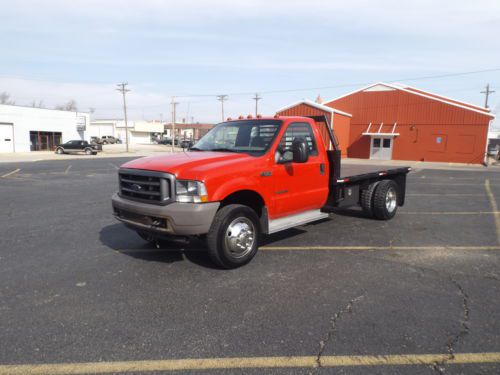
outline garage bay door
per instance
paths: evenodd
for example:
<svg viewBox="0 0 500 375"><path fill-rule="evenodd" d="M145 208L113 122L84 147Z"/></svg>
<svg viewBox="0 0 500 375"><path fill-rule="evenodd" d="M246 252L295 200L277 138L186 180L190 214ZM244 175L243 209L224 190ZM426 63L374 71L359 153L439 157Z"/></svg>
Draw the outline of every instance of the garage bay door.
<svg viewBox="0 0 500 375"><path fill-rule="evenodd" d="M0 153L13 152L14 152L14 147L13 128L13 124L8 124L2 123L4 124L0 124Z"/></svg>

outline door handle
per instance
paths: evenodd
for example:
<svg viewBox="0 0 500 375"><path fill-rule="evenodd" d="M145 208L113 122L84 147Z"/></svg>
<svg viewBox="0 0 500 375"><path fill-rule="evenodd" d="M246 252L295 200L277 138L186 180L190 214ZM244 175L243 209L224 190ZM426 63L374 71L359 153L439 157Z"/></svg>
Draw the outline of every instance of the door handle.
<svg viewBox="0 0 500 375"><path fill-rule="evenodd" d="M320 174L322 175L325 174L325 165L326 164L322 163L319 165L320 170Z"/></svg>

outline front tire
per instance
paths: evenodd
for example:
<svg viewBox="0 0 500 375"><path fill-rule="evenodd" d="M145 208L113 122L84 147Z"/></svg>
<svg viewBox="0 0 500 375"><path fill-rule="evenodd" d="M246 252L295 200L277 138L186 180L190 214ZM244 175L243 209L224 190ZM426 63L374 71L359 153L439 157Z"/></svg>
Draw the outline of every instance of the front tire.
<svg viewBox="0 0 500 375"><path fill-rule="evenodd" d="M228 269L240 267L250 262L255 255L258 249L258 241L260 234L260 229L259 220L254 210L247 206L236 204L231 204L220 209L216 214L207 237L207 243L209 255L213 262L220 267Z"/></svg>
<svg viewBox="0 0 500 375"><path fill-rule="evenodd" d="M373 209L374 215L377 219L382 220L388 220L392 219L395 215L397 211L398 203L398 185L394 181L390 180L382 180L378 185L375 191L373 199Z"/></svg>
<svg viewBox="0 0 500 375"><path fill-rule="evenodd" d="M85 150L85 154L88 155L92 155L93 153L92 149L88 148L86 149Z"/></svg>
<svg viewBox="0 0 500 375"><path fill-rule="evenodd" d="M64 150L61 148L57 148L56 150L56 154L62 155L63 153L64 155Z"/></svg>

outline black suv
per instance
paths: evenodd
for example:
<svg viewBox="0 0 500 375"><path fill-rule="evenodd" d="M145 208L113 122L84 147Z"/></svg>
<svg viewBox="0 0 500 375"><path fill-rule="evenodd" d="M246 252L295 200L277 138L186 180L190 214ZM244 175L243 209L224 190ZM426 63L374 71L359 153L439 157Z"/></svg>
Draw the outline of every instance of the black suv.
<svg viewBox="0 0 500 375"><path fill-rule="evenodd" d="M88 142L84 140L72 140L57 146L55 152L57 154L74 153L83 152L87 155L96 155L99 150L98 145L93 145Z"/></svg>

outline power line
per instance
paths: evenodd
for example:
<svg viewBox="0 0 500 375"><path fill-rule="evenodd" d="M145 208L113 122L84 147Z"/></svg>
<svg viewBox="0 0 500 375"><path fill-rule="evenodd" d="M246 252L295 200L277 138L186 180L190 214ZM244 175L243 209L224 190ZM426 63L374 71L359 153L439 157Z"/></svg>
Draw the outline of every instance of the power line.
<svg viewBox="0 0 500 375"><path fill-rule="evenodd" d="M486 86L485 91L481 91L480 93L485 94L485 108L488 108L488 103L489 95L493 93L495 93L495 91L490 90L489 82Z"/></svg>
<svg viewBox="0 0 500 375"><path fill-rule="evenodd" d="M117 84L118 88L119 89L116 90L121 92L123 97L123 103L124 115L125 125L126 149L127 154L129 151L129 146L128 125L127 116L126 97L126 93L130 91L130 90L125 87L129 84L127 83L119 83L121 84Z"/></svg>
<svg viewBox="0 0 500 375"><path fill-rule="evenodd" d="M500 71L500 68L490 68L492 69L487 69L472 71L461 72L436 75L414 77L410 77L386 80L381 80L389 83L393 83L403 81L415 81L431 79L435 79L458 76L477 74L483 73ZM368 82L348 83L344 84L323 86L302 88L282 89L260 91L261 94L270 94L294 92L318 90L352 87L366 86L367 85L373 83L373 81ZM175 95L178 97L210 97L217 96L217 94L187 94L183 95ZM254 92L235 92L227 94L233 96L241 96L254 94Z"/></svg>

